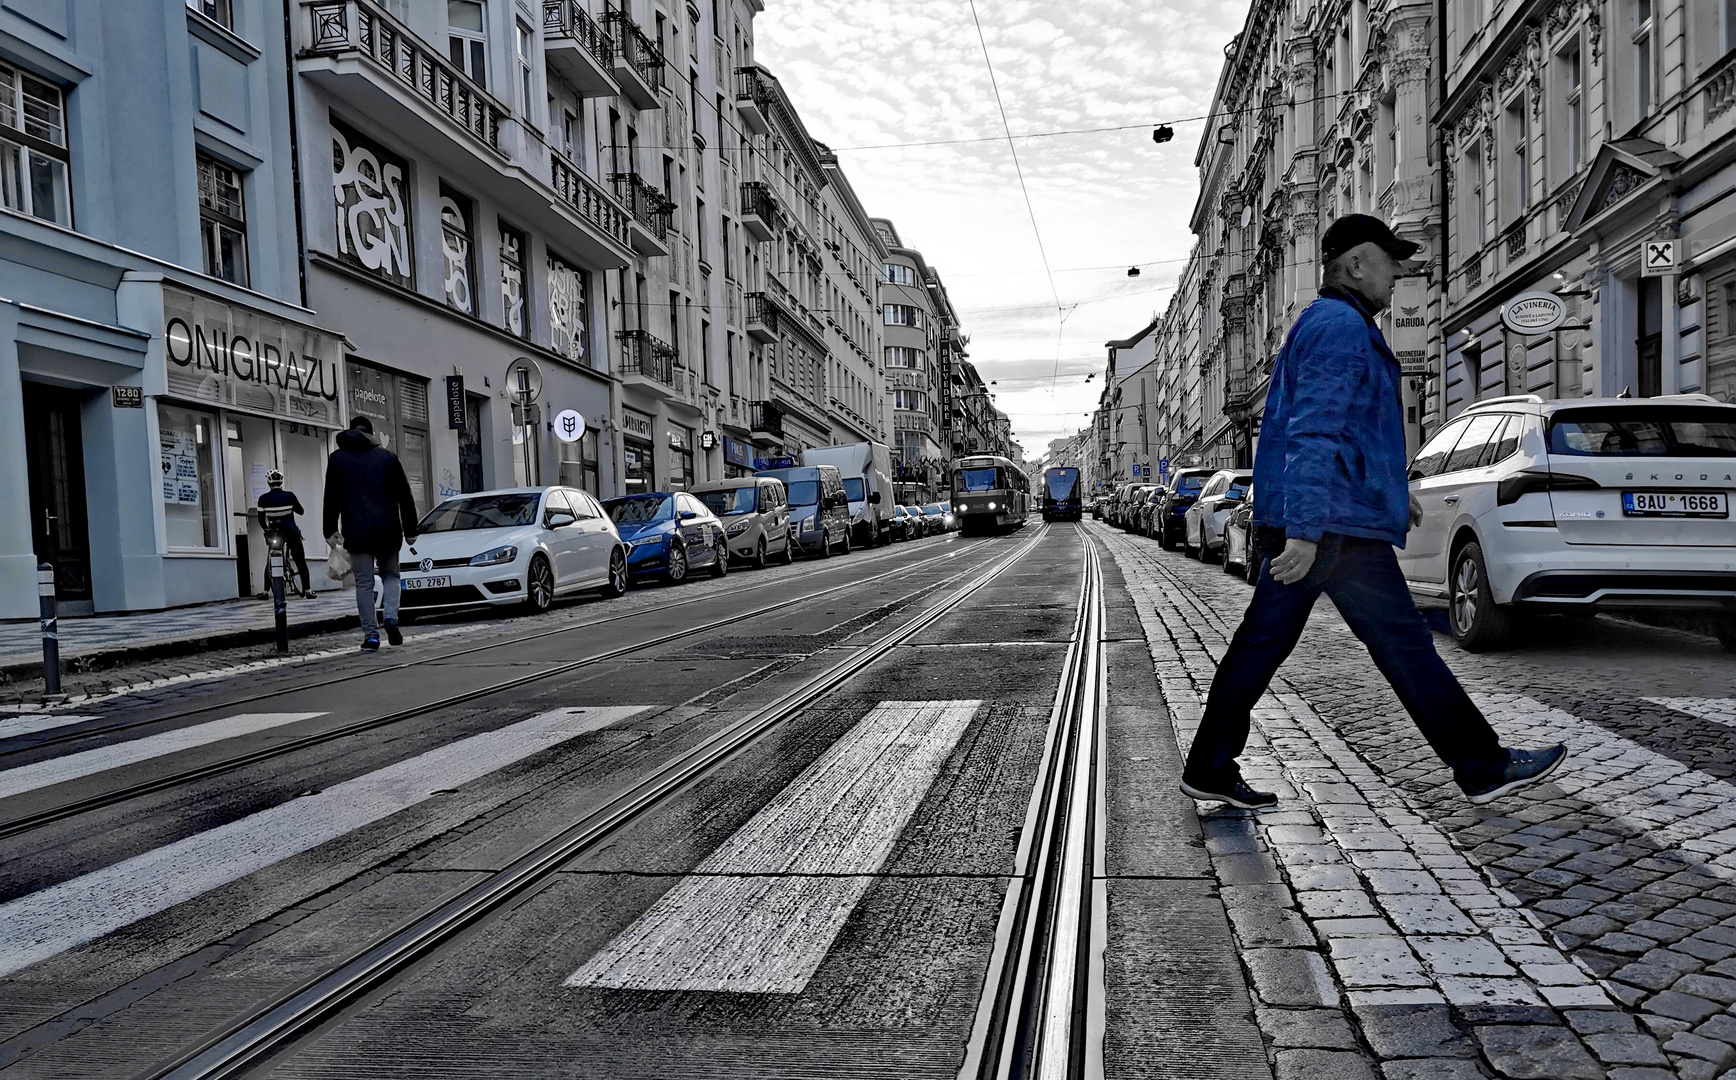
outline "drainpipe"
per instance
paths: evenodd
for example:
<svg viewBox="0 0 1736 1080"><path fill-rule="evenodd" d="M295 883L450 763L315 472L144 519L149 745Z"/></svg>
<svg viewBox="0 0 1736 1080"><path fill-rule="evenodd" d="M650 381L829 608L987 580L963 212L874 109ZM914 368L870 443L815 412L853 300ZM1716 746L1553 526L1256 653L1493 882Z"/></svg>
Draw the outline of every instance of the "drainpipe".
<svg viewBox="0 0 1736 1080"><path fill-rule="evenodd" d="M1436 385L1437 403L1436 420L1445 423L1447 406L1445 392L1450 334L1446 318L1451 276L1449 266L1451 208L1448 198L1447 171L1447 142L1445 125L1436 120L1436 163L1441 212L1439 262L1441 315L1441 363ZM1444 110L1447 97L1447 56L1446 9L1448 0L1437 0L1435 17L1437 28L1437 54L1439 58L1437 119Z"/></svg>
<svg viewBox="0 0 1736 1080"><path fill-rule="evenodd" d="M307 270L307 253L304 230L302 181L299 154L298 105L295 82L292 11L295 0L283 0L284 20L284 52L290 146L290 166L292 185L297 250L298 278L300 305L305 309L308 305Z"/></svg>

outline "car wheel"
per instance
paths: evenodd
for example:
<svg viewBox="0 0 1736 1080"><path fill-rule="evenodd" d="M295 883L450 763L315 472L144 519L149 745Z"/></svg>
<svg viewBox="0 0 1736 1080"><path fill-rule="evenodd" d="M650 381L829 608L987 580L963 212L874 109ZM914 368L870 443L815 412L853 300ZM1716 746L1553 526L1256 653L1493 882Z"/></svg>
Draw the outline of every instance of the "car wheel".
<svg viewBox="0 0 1736 1080"><path fill-rule="evenodd" d="M555 583L552 571L546 559L538 553L530 562L527 577L526 607L533 613L540 614L547 612L552 606L555 588Z"/></svg>
<svg viewBox="0 0 1736 1080"><path fill-rule="evenodd" d="M1183 534L1181 546L1184 556L1190 558L1197 558L1197 552L1192 543L1191 531L1184 523L1183 530Z"/></svg>
<svg viewBox="0 0 1736 1080"><path fill-rule="evenodd" d="M726 540L719 539L714 549L714 560L712 570L713 576L717 578L725 577L729 571L729 555Z"/></svg>
<svg viewBox="0 0 1736 1080"><path fill-rule="evenodd" d="M1714 627L1715 633L1723 647L1727 651L1736 652L1736 616L1722 616L1716 620Z"/></svg>
<svg viewBox="0 0 1736 1080"><path fill-rule="evenodd" d="M669 560L666 575L667 581L671 584L678 584L687 578L689 569L688 557L684 548L671 541Z"/></svg>
<svg viewBox="0 0 1736 1080"><path fill-rule="evenodd" d="M610 556L607 582L598 588L598 594L607 599L618 598L628 591L628 574L626 554L617 548Z"/></svg>
<svg viewBox="0 0 1736 1080"><path fill-rule="evenodd" d="M786 566L791 565L794 560L794 555L795 541L793 537L790 533L786 532L786 534L781 554L781 562Z"/></svg>
<svg viewBox="0 0 1736 1080"><path fill-rule="evenodd" d="M754 567L759 570L763 570L767 568L768 564L767 545L763 534L759 539L756 546L756 552L753 563Z"/></svg>
<svg viewBox="0 0 1736 1080"><path fill-rule="evenodd" d="M851 531L847 528L842 531L842 549L841 553L846 555L850 553L852 549Z"/></svg>
<svg viewBox="0 0 1736 1080"><path fill-rule="evenodd" d="M1255 545L1251 534L1247 541L1247 547L1244 554L1244 576L1249 585L1257 585L1259 581L1262 567L1262 558Z"/></svg>
<svg viewBox="0 0 1736 1080"><path fill-rule="evenodd" d="M1159 525L1157 534L1160 546L1164 551L1175 551L1177 546L1173 533L1173 529L1166 524Z"/></svg>
<svg viewBox="0 0 1736 1080"><path fill-rule="evenodd" d="M1449 620L1456 639L1466 650L1474 652L1497 648L1507 640L1514 620L1512 614L1495 603L1489 586L1485 561L1479 544L1472 542L1465 545L1454 558L1450 579Z"/></svg>
<svg viewBox="0 0 1736 1080"><path fill-rule="evenodd" d="M1236 570L1232 568L1228 530L1227 524L1221 539L1221 554L1220 563L1226 575L1235 575Z"/></svg>

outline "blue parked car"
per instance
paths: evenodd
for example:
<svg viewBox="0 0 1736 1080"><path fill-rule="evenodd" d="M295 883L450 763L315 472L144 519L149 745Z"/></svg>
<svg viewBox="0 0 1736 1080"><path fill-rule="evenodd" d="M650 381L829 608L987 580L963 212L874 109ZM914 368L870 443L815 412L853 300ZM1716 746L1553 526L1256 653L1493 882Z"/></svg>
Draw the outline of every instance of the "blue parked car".
<svg viewBox="0 0 1736 1080"><path fill-rule="evenodd" d="M650 492L607 500L603 504L615 524L621 540L628 545L628 570L631 578L661 575L673 584L684 581L694 569L708 565L716 578L727 575L729 568L726 534L722 523L698 498L685 492Z"/></svg>

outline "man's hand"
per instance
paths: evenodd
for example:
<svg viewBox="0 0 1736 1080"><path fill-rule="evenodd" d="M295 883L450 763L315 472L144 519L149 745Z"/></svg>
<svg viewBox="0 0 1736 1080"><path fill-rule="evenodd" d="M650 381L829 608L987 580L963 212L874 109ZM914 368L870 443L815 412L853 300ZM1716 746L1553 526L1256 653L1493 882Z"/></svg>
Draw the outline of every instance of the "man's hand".
<svg viewBox="0 0 1736 1080"><path fill-rule="evenodd" d="M1423 511L1419 501L1414 493L1409 493L1409 515L1410 525L1413 527L1420 525L1423 517Z"/></svg>
<svg viewBox="0 0 1736 1080"><path fill-rule="evenodd" d="M1282 552L1270 559L1270 571L1273 579L1282 584L1289 585L1301 581L1309 572L1315 560L1317 549L1317 542L1288 538Z"/></svg>

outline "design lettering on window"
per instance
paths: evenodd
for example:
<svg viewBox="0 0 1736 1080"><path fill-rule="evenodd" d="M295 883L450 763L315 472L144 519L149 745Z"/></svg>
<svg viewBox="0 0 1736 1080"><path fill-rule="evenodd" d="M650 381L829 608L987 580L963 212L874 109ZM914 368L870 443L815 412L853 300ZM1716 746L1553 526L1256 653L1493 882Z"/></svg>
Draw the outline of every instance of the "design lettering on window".
<svg viewBox="0 0 1736 1080"><path fill-rule="evenodd" d="M440 199L440 209L442 224L442 240L445 270L444 286L446 303L451 306L466 313L474 314L473 294L471 284L471 239L468 213L453 197L443 194Z"/></svg>
<svg viewBox="0 0 1736 1080"><path fill-rule="evenodd" d="M523 241L521 235L502 226L500 238L501 290L506 328L513 334L521 337L525 335L525 324L523 268Z"/></svg>
<svg viewBox="0 0 1736 1080"><path fill-rule="evenodd" d="M338 252L385 278L407 286L411 284L410 227L403 166L334 124L333 129L333 163Z"/></svg>
<svg viewBox="0 0 1736 1080"><path fill-rule="evenodd" d="M548 259L548 283L551 336L551 347L558 353L571 359L584 361L587 307L586 286L583 273L552 256Z"/></svg>

